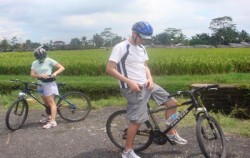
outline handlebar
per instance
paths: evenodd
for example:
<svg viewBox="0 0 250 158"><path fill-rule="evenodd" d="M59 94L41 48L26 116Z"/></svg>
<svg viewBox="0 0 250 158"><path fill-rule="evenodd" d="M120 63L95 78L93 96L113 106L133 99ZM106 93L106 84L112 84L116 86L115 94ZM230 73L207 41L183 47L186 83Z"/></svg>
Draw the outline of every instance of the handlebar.
<svg viewBox="0 0 250 158"><path fill-rule="evenodd" d="M28 85L41 86L41 84L34 82L28 82L22 81L18 79L11 79L10 82L18 82L24 84L25 87L23 87L27 90L32 90L28 88ZM64 86L65 84L66 83L58 82L57 84L60 88L60 86Z"/></svg>
<svg viewBox="0 0 250 158"><path fill-rule="evenodd" d="M10 82L19 82L25 84L31 84L36 86L40 86L42 85L34 82L25 82L18 79L11 79Z"/></svg>
<svg viewBox="0 0 250 158"><path fill-rule="evenodd" d="M192 95L202 90L208 91L206 90L210 90L214 89L212 90L217 90L219 86L220 85L214 84L209 84L198 88L194 88L189 91L178 91L174 94L169 96L169 98L172 97L179 96L185 94Z"/></svg>

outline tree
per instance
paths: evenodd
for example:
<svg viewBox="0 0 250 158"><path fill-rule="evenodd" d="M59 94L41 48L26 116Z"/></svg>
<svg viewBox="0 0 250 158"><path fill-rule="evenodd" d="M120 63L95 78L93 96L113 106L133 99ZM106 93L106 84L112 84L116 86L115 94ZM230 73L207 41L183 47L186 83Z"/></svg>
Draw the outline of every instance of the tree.
<svg viewBox="0 0 250 158"><path fill-rule="evenodd" d="M112 42L110 42L114 45L115 45L122 41L123 40L121 36L116 36L112 38Z"/></svg>
<svg viewBox="0 0 250 158"><path fill-rule="evenodd" d="M204 33L200 34L196 34L194 37L193 35L190 41L190 45L209 45L213 44L211 42L211 37L208 35L210 34Z"/></svg>
<svg viewBox="0 0 250 158"><path fill-rule="evenodd" d="M110 28L105 28L103 32L101 32L100 36L101 34L101 36L104 40L104 46L108 47L112 47L113 46L112 41L112 39L116 36L118 36L110 31L112 31L112 29Z"/></svg>
<svg viewBox="0 0 250 158"><path fill-rule="evenodd" d="M87 37L83 36L81 39L81 40L83 47L87 46L88 45L86 41L87 39Z"/></svg>
<svg viewBox="0 0 250 158"><path fill-rule="evenodd" d="M246 43L248 38L249 40L249 34L244 30L242 30L239 34L239 40L242 41L246 41Z"/></svg>
<svg viewBox="0 0 250 158"><path fill-rule="evenodd" d="M169 43L168 40L169 39L171 38L169 37L168 36L166 32L158 34L155 36L154 42L155 44L166 45Z"/></svg>
<svg viewBox="0 0 250 158"><path fill-rule="evenodd" d="M81 40L78 38L75 38L71 39L70 45L71 49L75 49L74 50L82 48L81 47Z"/></svg>
<svg viewBox="0 0 250 158"><path fill-rule="evenodd" d="M172 28L169 28L165 29L165 32L159 34L154 37L153 42L156 44L171 45L179 43L181 43L185 42L185 40L186 36L182 33L181 29Z"/></svg>
<svg viewBox="0 0 250 158"><path fill-rule="evenodd" d="M101 48L99 47L103 46L104 40L101 35L97 34L93 35L93 41L96 48Z"/></svg>
<svg viewBox="0 0 250 158"><path fill-rule="evenodd" d="M214 32L212 33L217 33L219 29L228 28L236 29L236 24L233 24L233 20L232 18L228 16L223 16L225 17L219 17L211 20L213 21L210 22L210 26L209 28Z"/></svg>
<svg viewBox="0 0 250 158"><path fill-rule="evenodd" d="M168 28L166 29L165 30L165 31L167 35L167 42L171 44L175 44L183 42L185 40L186 36L183 34L181 29L172 28Z"/></svg>
<svg viewBox="0 0 250 158"><path fill-rule="evenodd" d="M223 28L219 29L217 33L216 34L217 39L219 42L219 44L228 45L229 43L233 43L238 42L239 33L234 29L229 27L225 28Z"/></svg>
<svg viewBox="0 0 250 158"><path fill-rule="evenodd" d="M0 44L0 50L5 51L3 52L10 51L10 46L9 42L5 39L3 39Z"/></svg>
<svg viewBox="0 0 250 158"><path fill-rule="evenodd" d="M212 30L214 39L215 46L223 44L227 44L233 41L237 38L236 26L237 25L233 23L233 19L232 18L228 16L223 16L225 17L220 17L213 19L212 20L210 23L210 27L208 27Z"/></svg>

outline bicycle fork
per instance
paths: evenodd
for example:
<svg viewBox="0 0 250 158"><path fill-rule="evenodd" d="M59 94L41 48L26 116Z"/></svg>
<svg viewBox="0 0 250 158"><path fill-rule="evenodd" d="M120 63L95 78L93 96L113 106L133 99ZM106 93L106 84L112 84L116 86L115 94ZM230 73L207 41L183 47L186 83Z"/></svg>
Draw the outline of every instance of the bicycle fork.
<svg viewBox="0 0 250 158"><path fill-rule="evenodd" d="M204 107L200 107L196 109L193 111L193 113L196 119L198 118L199 114L200 114L202 113L206 115L206 119L209 126L210 127L213 134L214 138L208 138L208 137L203 127L202 126L202 131L204 138L208 140L217 139L218 137L217 133L218 134L214 127L214 124L211 122L209 116L208 118L208 113L206 108Z"/></svg>

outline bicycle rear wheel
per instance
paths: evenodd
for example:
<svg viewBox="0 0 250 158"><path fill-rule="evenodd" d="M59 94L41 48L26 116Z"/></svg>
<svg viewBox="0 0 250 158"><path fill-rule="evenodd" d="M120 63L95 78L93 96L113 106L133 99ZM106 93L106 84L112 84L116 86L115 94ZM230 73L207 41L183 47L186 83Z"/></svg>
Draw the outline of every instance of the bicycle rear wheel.
<svg viewBox="0 0 250 158"><path fill-rule="evenodd" d="M200 147L203 154L206 158L224 158L226 157L226 153L225 138L223 131L219 124L215 119L215 118L209 115L210 116L203 115L201 115L198 117L196 129L197 137L198 142Z"/></svg>
<svg viewBox="0 0 250 158"><path fill-rule="evenodd" d="M28 105L25 99L18 99L14 101L9 108L6 113L5 120L6 125L8 129L13 130L13 131L18 129L21 128L25 121L27 117L28 113Z"/></svg>
<svg viewBox="0 0 250 158"><path fill-rule="evenodd" d="M129 122L126 115L126 110L119 110L111 114L106 123L106 128L107 134L111 141L114 145L121 149L124 149L125 147L126 140L128 127L128 122ZM134 151L138 152L146 149L152 142L151 136L150 133L151 128L147 127L145 123L143 124L142 124L137 133L134 140Z"/></svg>
<svg viewBox="0 0 250 158"><path fill-rule="evenodd" d="M61 96L62 98L59 99L57 103L58 109L58 113L61 117L62 118L68 121L78 121L82 120L87 117L91 109L91 103L89 98L84 94L80 92L69 92Z"/></svg>

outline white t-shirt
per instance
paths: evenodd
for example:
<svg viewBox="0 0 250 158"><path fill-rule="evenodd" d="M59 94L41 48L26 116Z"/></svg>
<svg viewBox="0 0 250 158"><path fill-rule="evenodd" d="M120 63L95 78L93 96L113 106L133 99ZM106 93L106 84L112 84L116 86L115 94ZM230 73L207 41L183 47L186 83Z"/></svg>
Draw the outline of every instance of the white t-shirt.
<svg viewBox="0 0 250 158"><path fill-rule="evenodd" d="M142 84L146 84L147 80L146 73L145 61L149 60L148 59L148 56L146 50L143 45L137 46L135 46L131 44L126 40L118 44L114 47L110 56L109 60L114 62L117 63L117 68L118 72L119 72L126 77L135 81L139 84L144 85ZM120 87L123 88L128 88L128 85L123 82L120 81Z"/></svg>

